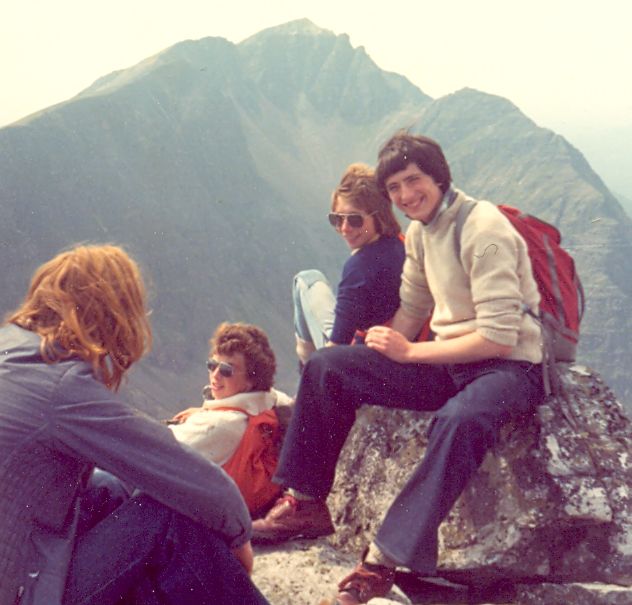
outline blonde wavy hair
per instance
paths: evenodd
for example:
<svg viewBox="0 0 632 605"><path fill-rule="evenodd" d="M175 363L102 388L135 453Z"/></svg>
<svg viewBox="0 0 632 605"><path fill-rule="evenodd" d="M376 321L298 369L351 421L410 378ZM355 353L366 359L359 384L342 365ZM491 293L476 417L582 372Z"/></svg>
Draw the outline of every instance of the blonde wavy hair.
<svg viewBox="0 0 632 605"><path fill-rule="evenodd" d="M331 209L335 213L339 199L346 200L354 206L368 214L373 213L377 233L385 236L396 237L402 231L394 214L390 199L384 195L378 186L375 176L375 171L366 164L354 163L347 167L338 185L332 194Z"/></svg>
<svg viewBox="0 0 632 605"><path fill-rule="evenodd" d="M145 287L138 266L120 246L107 245L80 245L61 253L37 269L33 276L26 296L20 307L8 316L6 320L41 335L40 351L45 361L51 363L76 356L91 364L95 377L112 390L118 390L125 372L151 348L152 337L147 315Z"/></svg>

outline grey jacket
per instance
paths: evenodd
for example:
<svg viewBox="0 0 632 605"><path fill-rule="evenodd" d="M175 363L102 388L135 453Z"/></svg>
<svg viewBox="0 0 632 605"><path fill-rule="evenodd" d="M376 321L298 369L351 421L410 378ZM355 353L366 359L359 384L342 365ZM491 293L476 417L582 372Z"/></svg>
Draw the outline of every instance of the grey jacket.
<svg viewBox="0 0 632 605"><path fill-rule="evenodd" d="M137 413L95 378L88 363L75 359L47 365L39 354L39 335L12 325L0 327L0 605L60 605L73 546L78 509L82 490L93 467L97 465L170 507L224 536L230 547L240 546L250 538L251 522L247 509L234 483L222 470L193 451L180 445L166 427Z"/></svg>

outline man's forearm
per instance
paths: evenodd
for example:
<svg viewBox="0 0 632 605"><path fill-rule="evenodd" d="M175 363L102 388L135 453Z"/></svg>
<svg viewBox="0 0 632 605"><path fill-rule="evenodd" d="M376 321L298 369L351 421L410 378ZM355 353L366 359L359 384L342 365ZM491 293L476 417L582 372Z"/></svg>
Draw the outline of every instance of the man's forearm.
<svg viewBox="0 0 632 605"><path fill-rule="evenodd" d="M405 336L408 340L413 341L423 326L425 320L415 317L413 317L408 314L400 307L394 316L391 327Z"/></svg>
<svg viewBox="0 0 632 605"><path fill-rule="evenodd" d="M462 363L470 363L487 359L504 358L511 353L512 347L496 343L481 336L475 332L448 340L412 343L409 347L408 361L415 363L447 364Z"/></svg>
<svg viewBox="0 0 632 605"><path fill-rule="evenodd" d="M512 350L511 346L501 345L488 340L474 332L448 340L438 341L410 342L401 332L385 326L375 326L368 331L366 341L368 347L381 353L396 362L403 363L447 364L462 363L469 363L481 360L508 356Z"/></svg>

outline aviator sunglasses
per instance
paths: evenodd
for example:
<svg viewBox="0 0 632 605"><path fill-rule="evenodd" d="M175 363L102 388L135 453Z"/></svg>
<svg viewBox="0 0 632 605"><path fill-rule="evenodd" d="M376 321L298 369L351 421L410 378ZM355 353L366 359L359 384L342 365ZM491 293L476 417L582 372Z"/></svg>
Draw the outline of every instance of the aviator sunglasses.
<svg viewBox="0 0 632 605"><path fill-rule="evenodd" d="M234 367L230 364L225 362L220 362L212 358L207 360L207 369L212 372L219 367L219 371L221 375L225 378L230 378L234 375L236 371Z"/></svg>
<svg viewBox="0 0 632 605"><path fill-rule="evenodd" d="M363 215L359 213L340 213L332 212L328 214L328 219L330 223L334 228L338 229L342 228L344 221L347 220L348 224L351 228L361 228L364 224L365 219L377 213L377 210L367 215Z"/></svg>

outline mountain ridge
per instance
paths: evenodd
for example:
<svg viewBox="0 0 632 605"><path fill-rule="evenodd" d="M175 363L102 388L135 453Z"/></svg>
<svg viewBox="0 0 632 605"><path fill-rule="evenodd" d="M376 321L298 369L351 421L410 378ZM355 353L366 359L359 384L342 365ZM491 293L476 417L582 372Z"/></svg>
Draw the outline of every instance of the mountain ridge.
<svg viewBox="0 0 632 605"><path fill-rule="evenodd" d="M513 204L559 225L571 251L577 254L582 278L589 279L590 303L581 350L623 395L632 392L624 362L631 351L625 339L632 280L620 245L630 245L630 220L580 153L559 135L537 126L509 100L468 88L433 100L404 78L379 69L363 49L353 48L348 39L301 20L263 31L238 44L211 37L177 44L127 69L104 76L73 98L0 129L0 178L5 221L0 231L0 247L9 266L0 300L3 311L13 307L34 267L75 240L115 240L127 245L149 271L154 293L156 348L148 363L171 377L174 387L161 402L145 401L145 409L174 410L176 401L192 401L206 377L200 361L206 354L206 340L219 321L253 321L268 331L279 356L280 386L290 391L295 383L289 287L293 274L300 269L318 267L335 282L348 252L326 222L330 193L347 164L358 160L373 164L380 144L401 126L435 137L445 149L457 186L474 195ZM605 366L613 360L622 361L607 374Z"/></svg>

